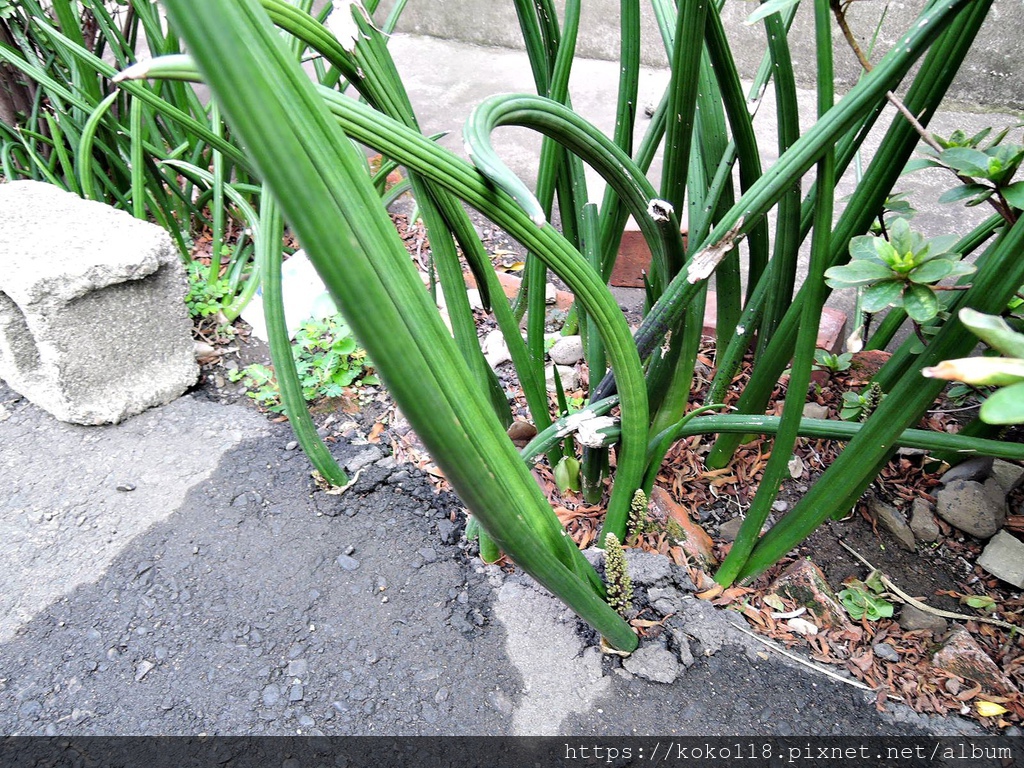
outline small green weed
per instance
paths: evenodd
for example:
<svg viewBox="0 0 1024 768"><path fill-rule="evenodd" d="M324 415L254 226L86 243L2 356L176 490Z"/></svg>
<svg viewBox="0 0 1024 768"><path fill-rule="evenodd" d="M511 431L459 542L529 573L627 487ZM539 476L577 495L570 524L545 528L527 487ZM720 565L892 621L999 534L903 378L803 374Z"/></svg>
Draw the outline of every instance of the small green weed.
<svg viewBox="0 0 1024 768"><path fill-rule="evenodd" d="M881 596L885 589L877 572L873 572L865 582L855 579L848 580L846 588L839 592L838 597L852 619L858 621L865 617L870 621L876 621L882 618L891 618L895 607Z"/></svg>
<svg viewBox="0 0 1024 768"><path fill-rule="evenodd" d="M827 371L832 374L848 370L851 365L853 354L848 352L837 355L824 349L816 349L814 356L814 369Z"/></svg>
<svg viewBox="0 0 1024 768"><path fill-rule="evenodd" d="M324 398L340 397L348 386L380 383L365 352L358 344L350 329L339 314L322 320L308 320L301 325L297 332L292 349L304 397L309 402ZM261 406L275 412L283 412L278 384L272 369L263 365L255 364L230 373L231 381L242 381L249 391L249 396Z"/></svg>
<svg viewBox="0 0 1024 768"><path fill-rule="evenodd" d="M190 261L186 266L188 289L185 299L190 315L194 319L201 319L216 315L222 311L231 298L230 284L228 280L219 278L211 281L207 279L209 267L198 261Z"/></svg>

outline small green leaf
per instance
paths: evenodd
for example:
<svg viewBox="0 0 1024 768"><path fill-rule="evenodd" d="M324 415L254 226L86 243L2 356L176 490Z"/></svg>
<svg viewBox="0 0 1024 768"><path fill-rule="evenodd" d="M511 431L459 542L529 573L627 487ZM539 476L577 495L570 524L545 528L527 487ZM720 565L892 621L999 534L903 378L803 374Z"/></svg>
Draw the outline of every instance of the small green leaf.
<svg viewBox="0 0 1024 768"><path fill-rule="evenodd" d="M986 188L979 195L966 203L966 207L974 207L982 204L992 197L995 192L993 188Z"/></svg>
<svg viewBox="0 0 1024 768"><path fill-rule="evenodd" d="M942 235L929 239L928 243L929 247L929 253L933 258L949 254L950 249L959 241L960 236L955 234Z"/></svg>
<svg viewBox="0 0 1024 768"><path fill-rule="evenodd" d="M918 323L924 323L934 318L939 310L939 302L933 290L926 286L911 283L903 294L903 306L909 316Z"/></svg>
<svg viewBox="0 0 1024 768"><path fill-rule="evenodd" d="M991 189L979 184L968 184L948 190L938 197L938 203L951 203L970 198L973 198Z"/></svg>
<svg viewBox="0 0 1024 768"><path fill-rule="evenodd" d="M865 289L862 298L862 310L869 313L873 313L898 303L902 294L904 284L900 281L890 279L875 284Z"/></svg>
<svg viewBox="0 0 1024 768"><path fill-rule="evenodd" d="M906 174L914 172L925 168L936 167L942 167L939 163L934 160L927 158L916 158L909 161L904 168L903 173Z"/></svg>
<svg viewBox="0 0 1024 768"><path fill-rule="evenodd" d="M1015 208L1020 209L1024 209L1024 181L1019 181L1002 188L1001 192L1006 201Z"/></svg>
<svg viewBox="0 0 1024 768"><path fill-rule="evenodd" d="M853 260L860 260L877 262L879 261L876 249L875 242L879 238L869 235L864 235L852 238L849 247L849 252Z"/></svg>
<svg viewBox="0 0 1024 768"><path fill-rule="evenodd" d="M927 284L935 283L950 275L953 271L954 263L944 259L933 259L912 270L907 277L914 283Z"/></svg>
<svg viewBox="0 0 1024 768"><path fill-rule="evenodd" d="M958 277L973 274L976 270L976 266L968 262L958 261L953 264L953 268L948 277Z"/></svg>
<svg viewBox="0 0 1024 768"><path fill-rule="evenodd" d="M1020 424L1024 423L1024 381L1001 389L990 396L982 406L979 414L982 421L990 424L1003 425Z"/></svg>
<svg viewBox="0 0 1024 768"><path fill-rule="evenodd" d="M940 161L951 168L967 176L984 178L988 178L989 166L989 156L982 151L965 147L955 147L944 151L940 155Z"/></svg>
<svg viewBox="0 0 1024 768"><path fill-rule="evenodd" d="M560 492L564 494L567 491L579 492L580 488L580 462L576 458L569 456L564 456L556 465L554 471L554 478Z"/></svg>
<svg viewBox="0 0 1024 768"><path fill-rule="evenodd" d="M968 606L972 608L985 611L991 609L995 604L995 600L987 595L973 595L962 600Z"/></svg>
<svg viewBox="0 0 1024 768"><path fill-rule="evenodd" d="M850 287L869 284L892 277L892 270L886 266L875 261L854 260L846 265L828 269L825 273L826 280L830 286L835 288Z"/></svg>
<svg viewBox="0 0 1024 768"><path fill-rule="evenodd" d="M892 248L900 255L908 253L912 253L915 249L914 237L907 220L903 218L897 218L890 224L889 231L889 242Z"/></svg>
<svg viewBox="0 0 1024 768"><path fill-rule="evenodd" d="M991 347L1010 357L1024 358L1024 334L1016 332L1001 317L981 313L969 308L965 308L960 311L959 316L960 321L976 335Z"/></svg>

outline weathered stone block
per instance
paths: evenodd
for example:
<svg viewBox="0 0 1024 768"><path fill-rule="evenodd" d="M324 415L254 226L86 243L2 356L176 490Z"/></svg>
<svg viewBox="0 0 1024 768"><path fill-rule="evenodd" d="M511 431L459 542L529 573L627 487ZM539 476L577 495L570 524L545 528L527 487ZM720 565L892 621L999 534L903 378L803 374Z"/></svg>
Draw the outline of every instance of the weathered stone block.
<svg viewBox="0 0 1024 768"><path fill-rule="evenodd" d="M0 375L12 388L62 421L84 424L114 423L152 406L170 402L195 382L198 374L184 298L186 288L183 270L169 236L160 228L112 208L38 182L20 181L0 185L0 343Z"/></svg>

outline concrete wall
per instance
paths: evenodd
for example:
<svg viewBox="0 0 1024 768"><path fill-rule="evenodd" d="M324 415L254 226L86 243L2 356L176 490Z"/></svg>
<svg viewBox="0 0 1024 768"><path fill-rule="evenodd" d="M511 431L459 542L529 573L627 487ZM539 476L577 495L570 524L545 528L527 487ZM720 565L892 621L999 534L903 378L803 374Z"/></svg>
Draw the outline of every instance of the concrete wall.
<svg viewBox="0 0 1024 768"><path fill-rule="evenodd" d="M990 109L1024 110L1024 18L1019 0L996 0L971 54L948 93L951 100ZM399 26L400 31L485 45L519 48L523 45L512 1L508 0L409 0ZM863 0L851 4L848 14L851 25L865 49L884 11L877 50L888 50L900 33L908 29L925 2L881 2L877 0ZM578 54L590 58L617 59L619 0L584 0ZM722 16L743 78L751 79L765 49L763 25L745 26L744 21L757 5L744 0L727 0ZM813 87L815 68L812 6L806 2L799 8L790 39L799 86ZM644 2L642 60L651 67L664 65L665 57L650 5ZM851 85L858 75L857 63L838 30L835 31L837 79L842 85ZM382 0L379 9L381 17L394 5L394 0ZM565 0L554 0L561 10Z"/></svg>

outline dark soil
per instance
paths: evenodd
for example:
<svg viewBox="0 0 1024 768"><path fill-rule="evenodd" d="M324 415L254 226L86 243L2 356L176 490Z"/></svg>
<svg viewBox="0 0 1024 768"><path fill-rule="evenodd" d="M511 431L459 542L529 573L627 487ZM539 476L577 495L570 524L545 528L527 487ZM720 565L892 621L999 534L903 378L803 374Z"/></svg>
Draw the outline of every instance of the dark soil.
<svg viewBox="0 0 1024 768"><path fill-rule="evenodd" d="M920 547L917 553L902 551L888 533L876 529L862 504L844 521L827 521L793 553L793 557L808 557L822 569L829 583L837 591L851 578L864 579L869 570L842 545L851 547L908 593L937 608L956 611L964 609L948 592L984 592L986 588L973 563L980 547L951 533L947 540L953 546ZM327 444L341 447L354 438L361 441L373 429L381 447L397 449L397 456L430 470L430 460L418 449L414 436L395 414L383 392L370 386L341 402L316 404L311 411ZM248 336L243 325L235 339L228 343L228 354L209 362L194 396L222 403L250 402L240 384L230 383L227 371L254 362L268 363L267 345ZM694 514L709 533L716 536L720 525L747 508L756 486L755 472L748 482L724 490L694 507ZM797 453L805 458L808 469L802 477L784 484L778 498L784 510L793 508L839 448L819 444L813 446L805 441ZM891 500L894 487L927 495L936 482L921 469L921 457L898 460L871 492ZM505 267L524 256L521 248L488 222L477 220L478 234ZM423 241L422 232L398 216L399 229L421 267L429 267L429 245ZM819 403L831 404L836 411L842 391L857 383L848 380L851 375L836 377L817 390ZM439 476L422 475L433 487L445 496L447 486ZM461 513L452 512L446 517L452 525L462 525ZM328 498L321 493L313 496L317 509ZM1010 594L996 589L990 593L999 600ZM360 485L377 482L372 476L361 478ZM481 315L482 326L487 328L488 319ZM669 471L672 467L673 454L669 455Z"/></svg>

